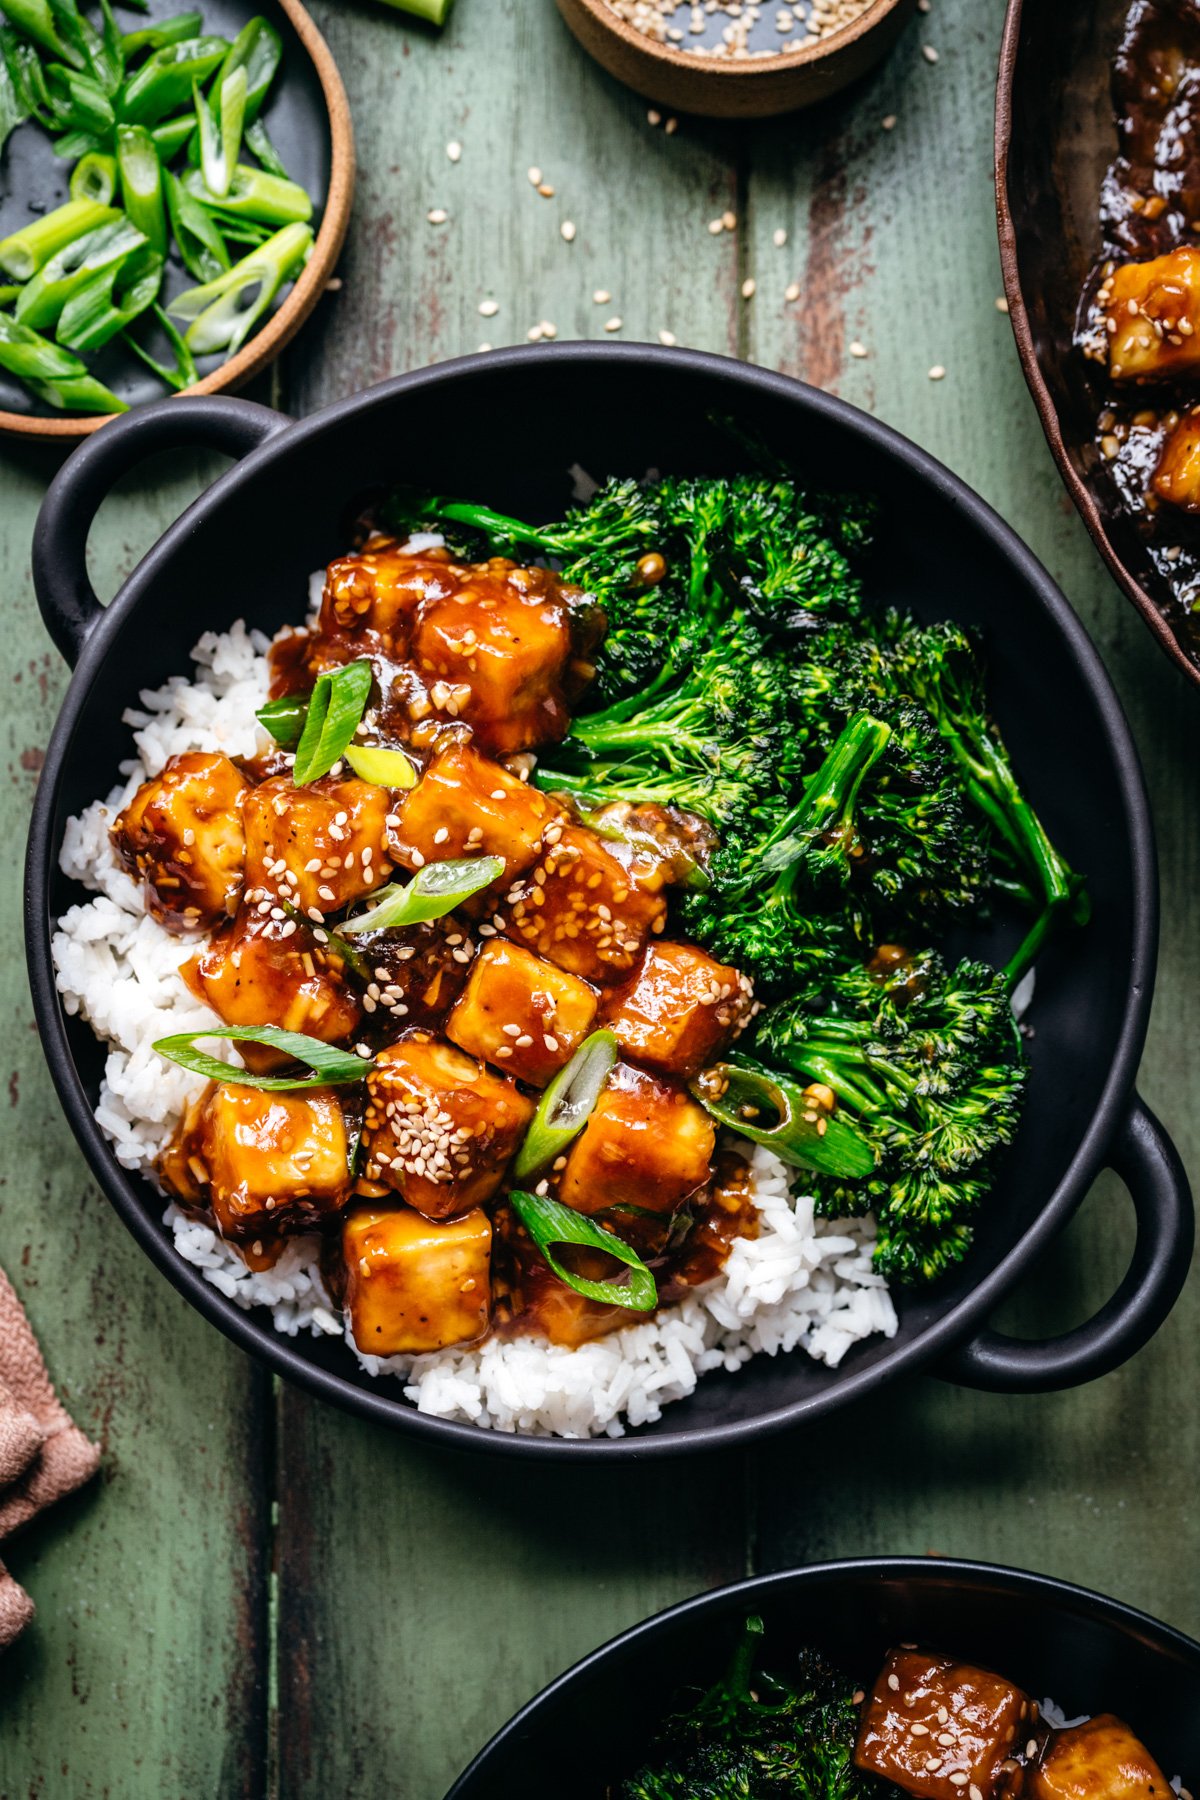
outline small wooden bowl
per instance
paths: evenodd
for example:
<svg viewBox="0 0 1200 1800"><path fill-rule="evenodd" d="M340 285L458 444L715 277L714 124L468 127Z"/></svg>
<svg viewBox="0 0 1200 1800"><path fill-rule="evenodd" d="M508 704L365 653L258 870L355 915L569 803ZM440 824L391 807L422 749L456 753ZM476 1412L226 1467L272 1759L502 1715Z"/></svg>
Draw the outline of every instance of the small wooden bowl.
<svg viewBox="0 0 1200 1800"><path fill-rule="evenodd" d="M330 50L301 0L273 0L311 65L294 72L294 77L313 89L313 116L327 113L329 133L329 171L315 243L307 264L285 299L237 353L185 391L190 394L226 393L240 388L278 356L312 312L331 275L347 233L355 179L354 139L346 92ZM18 413L0 409L0 435L40 441L82 439L117 415L83 417ZM206 19L212 14L214 29L221 29L226 0L204 0ZM288 83L287 56L297 48L285 35L285 64L277 81ZM248 17L256 8L242 7Z"/></svg>
<svg viewBox="0 0 1200 1800"><path fill-rule="evenodd" d="M727 60L657 44L617 17L603 0L556 0L559 11L581 44L610 73L642 95L670 108L702 116L725 118L753 118L773 116L812 105L839 92L876 65L891 50L916 6L916 0L876 0L861 16L829 39L812 41L795 51Z"/></svg>

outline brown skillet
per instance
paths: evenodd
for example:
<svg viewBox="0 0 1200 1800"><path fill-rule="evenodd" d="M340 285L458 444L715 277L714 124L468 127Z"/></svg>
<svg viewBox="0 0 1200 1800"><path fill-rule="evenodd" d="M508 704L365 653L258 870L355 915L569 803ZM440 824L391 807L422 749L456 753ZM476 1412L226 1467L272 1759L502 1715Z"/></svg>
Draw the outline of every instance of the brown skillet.
<svg viewBox="0 0 1200 1800"><path fill-rule="evenodd" d="M1079 294L1100 244L1098 209L1101 182L1117 144L1110 89L1112 63L1131 0L1009 0L999 67L995 128L996 198L1004 287L1021 363L1051 449L1070 494L1105 561L1162 646L1192 680L1200 682L1200 627L1154 566L1092 441L1099 401L1086 364L1071 342Z"/></svg>

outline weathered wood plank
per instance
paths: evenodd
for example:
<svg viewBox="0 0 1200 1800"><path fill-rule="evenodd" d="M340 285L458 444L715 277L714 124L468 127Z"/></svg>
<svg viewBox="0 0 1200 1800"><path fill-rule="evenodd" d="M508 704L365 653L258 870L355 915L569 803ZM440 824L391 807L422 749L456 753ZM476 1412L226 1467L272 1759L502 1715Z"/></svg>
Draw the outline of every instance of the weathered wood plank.
<svg viewBox="0 0 1200 1800"><path fill-rule="evenodd" d="M267 1383L244 1358L188 1309L147 1263L93 1184L59 1114L33 1025L25 975L20 912L21 845L40 760L66 674L37 620L28 573L28 548L36 507L51 469L23 453L5 451L0 460L0 552L8 576L0 680L7 701L0 727L0 817L8 847L0 906L0 1006L7 1024L4 1078L8 1102L0 1110L0 1261L11 1271L71 1412L105 1447L103 1475L89 1491L65 1503L2 1552L38 1604L39 1618L0 1666L0 1794L75 1797L124 1794L260 1796L266 1714L265 1495L261 1457ZM104 593L213 471L194 459L156 468L107 508L96 538L97 581Z"/></svg>

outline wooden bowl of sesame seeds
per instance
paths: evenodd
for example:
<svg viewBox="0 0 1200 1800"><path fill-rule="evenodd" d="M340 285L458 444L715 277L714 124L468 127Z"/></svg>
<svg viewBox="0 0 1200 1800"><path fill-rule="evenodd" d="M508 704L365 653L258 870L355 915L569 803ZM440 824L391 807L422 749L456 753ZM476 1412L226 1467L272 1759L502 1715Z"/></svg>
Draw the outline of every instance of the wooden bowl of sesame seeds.
<svg viewBox="0 0 1200 1800"><path fill-rule="evenodd" d="M917 5L914 0L693 0L556 0L560 12L583 47L612 75L647 98L672 109L709 117L750 118L773 116L809 106L834 95L866 73L888 54Z"/></svg>

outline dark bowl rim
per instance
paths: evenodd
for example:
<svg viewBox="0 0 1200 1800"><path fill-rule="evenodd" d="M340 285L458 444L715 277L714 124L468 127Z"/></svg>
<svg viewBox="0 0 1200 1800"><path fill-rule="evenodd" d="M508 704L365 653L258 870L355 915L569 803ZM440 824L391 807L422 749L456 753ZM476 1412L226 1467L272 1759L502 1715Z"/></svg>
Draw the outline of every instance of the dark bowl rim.
<svg viewBox="0 0 1200 1800"><path fill-rule="evenodd" d="M567 1690L590 1680L602 1665L687 1618L701 1627L712 1614L743 1605L753 1613L759 1601L785 1597L797 1588L816 1586L850 1576L875 1574L883 1578L925 1582L956 1580L973 1592L994 1586L1061 1609L1066 1601L1079 1610L1151 1643L1155 1655L1169 1650L1194 1664L1200 1678L1200 1642L1149 1614L1115 1598L1066 1580L1013 1566L962 1558L876 1555L823 1561L741 1579L678 1602L609 1639L558 1675L497 1730L452 1784L444 1800L469 1793L469 1783L487 1770L487 1762L502 1744L534 1723L543 1707L552 1705Z"/></svg>
<svg viewBox="0 0 1200 1800"><path fill-rule="evenodd" d="M932 1363L975 1330L1072 1215L1100 1167L1133 1089L1153 995L1158 928L1158 874L1151 819L1140 763L1118 696L1097 651L1058 586L1010 526L958 476L899 432L837 397L758 366L709 353L648 344L579 342L517 347L460 358L401 375L341 400L274 433L217 479L160 537L138 564L86 638L49 741L33 809L26 862L24 924L34 1015L50 1072L69 1124L98 1183L140 1245L181 1294L240 1347L322 1399L450 1448L541 1458L648 1460L743 1444L847 1405L899 1374ZM51 960L49 898L52 834L57 794L80 709L107 651L142 598L187 539L196 519L263 466L366 407L389 406L423 390L470 382L480 371L545 364L662 365L755 389L859 435L883 456L898 460L969 519L987 537L1059 628L1096 706L1118 773L1120 806L1132 856L1132 950L1125 1008L1100 1100L1061 1181L1027 1231L958 1305L905 1345L894 1345L875 1362L815 1394L739 1421L692 1429L583 1439L531 1436L486 1429L421 1413L402 1394L364 1388L317 1365L222 1294L176 1252L130 1172L119 1166L95 1118L72 1061Z"/></svg>
<svg viewBox="0 0 1200 1800"><path fill-rule="evenodd" d="M1008 0L997 75L994 142L994 176L1000 260L1008 313L1024 377L1036 407L1046 440L1071 498L1096 547L1122 591L1139 612L1164 651L1194 683L1200 683L1200 666L1189 658L1151 594L1131 572L1111 540L1099 503L1076 469L1067 447L1057 405L1041 368L1021 284L1019 243L1008 192L1008 170L1013 131L1013 92L1020 51L1020 30L1025 0Z"/></svg>

